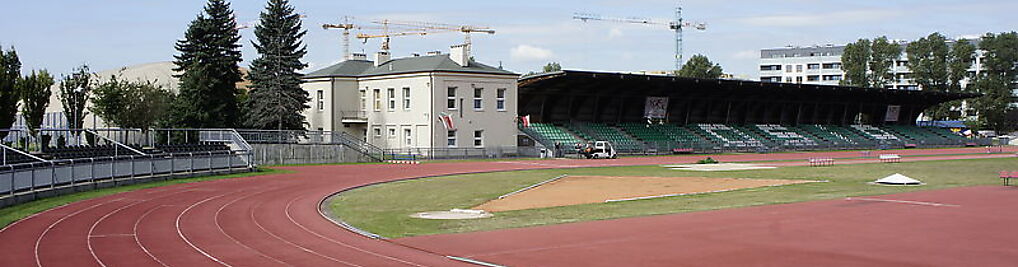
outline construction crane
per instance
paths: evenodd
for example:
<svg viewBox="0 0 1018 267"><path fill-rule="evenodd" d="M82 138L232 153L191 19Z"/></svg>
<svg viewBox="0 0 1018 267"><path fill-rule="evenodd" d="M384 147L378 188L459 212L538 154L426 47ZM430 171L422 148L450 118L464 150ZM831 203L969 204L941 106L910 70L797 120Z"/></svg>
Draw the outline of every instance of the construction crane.
<svg viewBox="0 0 1018 267"><path fill-rule="evenodd" d="M495 30L490 28L484 27L465 25L456 25L426 22L402 21L384 19L371 21L373 23L381 25L373 28L378 28L383 32L374 34L358 33L355 38L362 39L364 43L373 38L384 38L381 47L381 51L390 51L389 41L391 37L406 36L423 36L436 33L455 32L461 32L465 34L465 40L464 44L471 45L471 33L479 32L483 33L494 34ZM393 33L392 30L398 30Z"/></svg>
<svg viewBox="0 0 1018 267"><path fill-rule="evenodd" d="M629 18L607 17L595 14L583 13L574 13L573 18L583 22L596 21L601 21L619 23L644 24L647 25L661 25L666 26L675 33L675 50L674 57L676 70L680 69L683 62L683 29L688 28L692 28L698 30L706 30L707 27L705 23L697 22L687 22L682 19L682 10L681 6L675 9L675 17L673 21L662 21L643 18Z"/></svg>

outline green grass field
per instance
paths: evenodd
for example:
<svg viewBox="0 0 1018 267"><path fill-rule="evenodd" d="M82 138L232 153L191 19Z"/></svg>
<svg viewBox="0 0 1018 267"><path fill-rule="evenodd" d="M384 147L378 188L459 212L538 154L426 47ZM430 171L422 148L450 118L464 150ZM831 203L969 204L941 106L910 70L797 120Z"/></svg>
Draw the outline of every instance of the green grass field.
<svg viewBox="0 0 1018 267"><path fill-rule="evenodd" d="M74 202L125 192L149 188L178 184L244 177L284 173L288 173L292 171L267 168L262 168L255 172L231 174L227 175L208 176L177 179L138 184L87 191L41 199L21 204L0 209L0 228L4 227L16 221L31 215L63 205Z"/></svg>
<svg viewBox="0 0 1018 267"><path fill-rule="evenodd" d="M909 163L842 165L827 167L786 167L768 170L708 172L670 170L656 166L642 166L522 171L461 175L393 182L351 190L334 197L328 205L332 213L355 227L390 238L446 233L466 232L640 216L654 215L839 198L854 196L884 194L965 186L1000 184L997 171L1015 169L1018 158L913 162ZM471 220L428 220L408 217L412 213L473 207L501 195L562 174L580 175L629 176L762 178L826 180L831 182L746 189L727 192L601 204L592 204L501 212L491 218ZM893 187L869 185L867 182L898 172L923 181L928 185L916 187Z"/></svg>

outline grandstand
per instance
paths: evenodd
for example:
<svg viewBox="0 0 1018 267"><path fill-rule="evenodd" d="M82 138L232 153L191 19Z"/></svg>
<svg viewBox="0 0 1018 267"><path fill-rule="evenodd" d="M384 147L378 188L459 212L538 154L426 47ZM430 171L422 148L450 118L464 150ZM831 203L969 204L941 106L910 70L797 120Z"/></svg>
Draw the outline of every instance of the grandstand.
<svg viewBox="0 0 1018 267"><path fill-rule="evenodd" d="M567 70L523 77L519 86L519 114L532 116L530 127L521 127L521 131L548 148L556 142L567 144L604 140L613 142L621 153L664 153L692 149L698 152L736 151L757 152L785 150L849 149L961 146L972 143L963 137L943 129L914 126L915 118L929 106L948 101L978 96L974 94L889 90L873 88L750 82L746 81L699 79L666 76L576 71ZM644 114L647 97L667 97L669 101L663 117L647 119Z"/></svg>

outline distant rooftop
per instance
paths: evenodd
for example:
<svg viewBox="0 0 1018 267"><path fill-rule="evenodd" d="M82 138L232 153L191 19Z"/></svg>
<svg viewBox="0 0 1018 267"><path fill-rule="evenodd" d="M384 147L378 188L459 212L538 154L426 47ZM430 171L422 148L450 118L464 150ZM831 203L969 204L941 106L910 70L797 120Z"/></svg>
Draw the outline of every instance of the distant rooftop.
<svg viewBox="0 0 1018 267"><path fill-rule="evenodd" d="M376 67L372 61L364 60L347 60L312 72L305 75L304 78L345 77L365 77L398 74L424 72L442 72L465 73L491 74L500 75L511 75L518 76L518 74L470 60L467 66L461 66L452 60L449 55L441 55L417 56L392 59Z"/></svg>

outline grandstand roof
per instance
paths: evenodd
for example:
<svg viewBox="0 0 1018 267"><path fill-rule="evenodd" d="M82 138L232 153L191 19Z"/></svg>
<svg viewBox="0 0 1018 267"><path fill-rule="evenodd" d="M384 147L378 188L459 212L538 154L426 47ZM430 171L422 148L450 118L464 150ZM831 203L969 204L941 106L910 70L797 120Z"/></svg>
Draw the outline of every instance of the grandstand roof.
<svg viewBox="0 0 1018 267"><path fill-rule="evenodd" d="M493 67L471 60L467 66L460 66L446 55L434 55L430 56L418 56L393 59L385 62L376 68L372 61L362 60L347 60L334 65L317 70L304 76L306 78L343 77L363 77L410 73L423 72L445 72L491 74L502 75L511 75L516 76L517 74L501 69Z"/></svg>
<svg viewBox="0 0 1018 267"><path fill-rule="evenodd" d="M741 122L806 123L819 122L836 124L845 123L857 113L864 113L872 118L881 118L889 105L899 105L902 109L902 122L912 120L927 107L948 101L976 97L980 94L962 93L952 93L838 86L795 84L734 80L688 78L672 76L565 70L522 77L519 83L519 114L540 114L545 118L536 121L553 121L586 116L594 120L608 121L612 120L625 121L641 119L646 96L670 97L671 102L669 115L690 122ZM594 111L585 110L588 106L597 106ZM604 108L619 109L616 111L604 110Z"/></svg>

